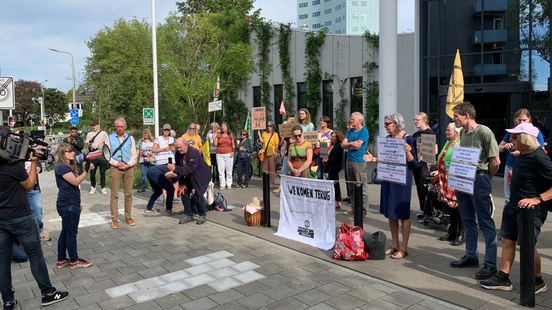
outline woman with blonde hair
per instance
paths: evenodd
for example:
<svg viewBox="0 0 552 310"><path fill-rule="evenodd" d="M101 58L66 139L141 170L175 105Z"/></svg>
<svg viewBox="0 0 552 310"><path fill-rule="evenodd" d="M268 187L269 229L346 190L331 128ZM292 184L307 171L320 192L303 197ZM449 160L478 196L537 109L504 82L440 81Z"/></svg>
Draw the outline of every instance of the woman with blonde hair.
<svg viewBox="0 0 552 310"><path fill-rule="evenodd" d="M301 108L298 112L298 118L299 124L302 128L302 132L310 131L314 131L315 129L314 125L311 121L311 116L309 111L305 108Z"/></svg>
<svg viewBox="0 0 552 310"><path fill-rule="evenodd" d="M58 247L57 260L55 267L59 269L69 265L69 269L82 268L90 267L93 263L79 257L77 251L77 236L81 210L81 201L79 185L85 179L89 171L94 168L92 163L88 164L90 166L79 176L78 171L75 150L71 144L64 143L59 146L57 153L58 162L55 168L55 174L56 184L59 190L56 203L57 212L61 217L62 226L58 242Z"/></svg>

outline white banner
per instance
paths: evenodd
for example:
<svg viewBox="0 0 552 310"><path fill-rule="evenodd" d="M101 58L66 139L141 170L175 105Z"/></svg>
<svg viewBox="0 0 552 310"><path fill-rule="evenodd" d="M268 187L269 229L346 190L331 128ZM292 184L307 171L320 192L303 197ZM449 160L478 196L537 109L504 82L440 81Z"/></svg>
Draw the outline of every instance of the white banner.
<svg viewBox="0 0 552 310"><path fill-rule="evenodd" d="M448 175L448 186L456 191L460 191L468 194L473 195L474 189L474 180L459 178L452 175Z"/></svg>
<svg viewBox="0 0 552 310"><path fill-rule="evenodd" d="M403 165L398 165L382 163L377 163L377 180L383 181L387 181L401 184L406 185L407 171L407 166Z"/></svg>
<svg viewBox="0 0 552 310"><path fill-rule="evenodd" d="M379 162L383 162L391 164L406 164L406 155L404 150L405 140L401 139L397 139L384 137L377 137L378 149L378 153L377 157Z"/></svg>
<svg viewBox="0 0 552 310"><path fill-rule="evenodd" d="M335 204L335 197L333 181L327 180L308 179L288 176L281 176L280 211L280 216L278 230L275 235L304 243L326 250L333 248L336 237Z"/></svg>

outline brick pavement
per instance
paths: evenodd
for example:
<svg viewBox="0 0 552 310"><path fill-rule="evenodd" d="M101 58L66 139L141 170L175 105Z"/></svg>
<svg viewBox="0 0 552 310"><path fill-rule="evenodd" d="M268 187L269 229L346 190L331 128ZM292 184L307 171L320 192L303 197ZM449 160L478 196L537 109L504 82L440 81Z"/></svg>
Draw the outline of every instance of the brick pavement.
<svg viewBox="0 0 552 310"><path fill-rule="evenodd" d="M84 207L82 226L79 231L78 242L80 256L93 261L94 265L86 269L54 269L60 224L55 208L56 189L52 171L41 175L46 229L52 233L54 241L42 243L53 284L59 289L68 289L71 294L70 299L48 308L53 309L330 309L459 309L458 305L468 308L516 308L516 293L504 292L493 294L478 289L472 277L474 270L457 272L441 266L462 253L463 249L444 246L434 240L438 232L422 227L413 227L411 255L403 261L336 262L330 259L328 252L273 236L274 229L244 226L242 214L238 210L228 213L209 213L207 224L200 226L194 224L178 225L176 218L164 216L142 216L146 201L135 195L134 216L138 224L134 228L121 223L119 230L112 230L108 223L109 196L98 194L88 195L89 185L82 184L82 195ZM18 264L12 265L16 296L24 309L38 309L40 291L31 275L28 263ZM231 204L237 205L254 195L261 197L259 181L255 180L249 190L232 190L223 192ZM371 206L366 228L387 230L386 224ZM551 293L537 296L539 307L552 307ZM277 225L278 198L273 194L273 224ZM545 280L552 279L547 271L552 255L545 252ZM370 202L374 204L376 188L371 188ZM351 220L344 216L338 216L338 221ZM246 270L235 266L250 266Z"/></svg>

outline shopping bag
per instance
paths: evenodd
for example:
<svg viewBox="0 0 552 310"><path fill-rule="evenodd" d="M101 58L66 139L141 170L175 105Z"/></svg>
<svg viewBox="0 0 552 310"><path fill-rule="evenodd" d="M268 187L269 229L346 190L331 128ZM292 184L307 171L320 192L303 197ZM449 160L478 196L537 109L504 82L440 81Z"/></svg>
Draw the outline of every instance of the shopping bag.
<svg viewBox="0 0 552 310"><path fill-rule="evenodd" d="M363 238L363 231L361 227L355 226L350 226L344 222L340 227L338 234L335 244L334 249L333 255L333 259L353 261L358 260L364 260L368 259L368 254L365 250L365 246Z"/></svg>

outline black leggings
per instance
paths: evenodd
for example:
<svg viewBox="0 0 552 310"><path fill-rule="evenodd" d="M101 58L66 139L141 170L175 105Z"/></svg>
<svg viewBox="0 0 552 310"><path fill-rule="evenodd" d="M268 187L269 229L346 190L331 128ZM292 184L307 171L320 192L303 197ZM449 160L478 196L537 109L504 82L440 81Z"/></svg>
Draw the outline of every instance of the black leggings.
<svg viewBox="0 0 552 310"><path fill-rule="evenodd" d="M105 188L106 186L106 170L108 169L109 165L109 164L105 159L101 158L94 158L89 161L94 164L94 168L90 170L90 178L91 186L93 189L96 185L96 171L99 166L100 172L100 182L101 188Z"/></svg>

